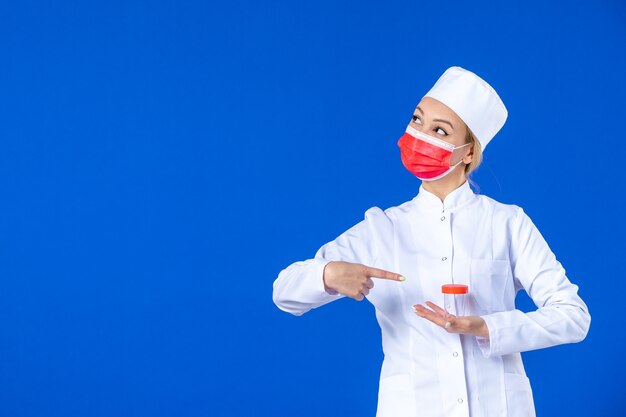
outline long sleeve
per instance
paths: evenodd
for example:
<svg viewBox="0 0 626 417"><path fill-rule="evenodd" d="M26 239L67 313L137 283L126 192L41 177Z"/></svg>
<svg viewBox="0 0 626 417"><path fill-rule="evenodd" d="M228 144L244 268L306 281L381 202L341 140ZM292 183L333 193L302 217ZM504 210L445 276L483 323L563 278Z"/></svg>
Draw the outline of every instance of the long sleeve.
<svg viewBox="0 0 626 417"><path fill-rule="evenodd" d="M273 300L277 307L286 312L299 316L313 309L346 296L333 291L327 292L324 287L323 276L325 265L332 261L342 261L372 265L377 255L377 251L372 232L373 227L372 222L374 217L383 214L382 210L377 207L373 207L365 212L365 218L332 241L327 243L320 248L312 259L295 262L280 272L273 284Z"/></svg>
<svg viewBox="0 0 626 417"><path fill-rule="evenodd" d="M524 288L539 309L526 313L516 309L481 316L485 321L489 330L489 338L476 337L484 357L489 357L544 348L561 344L582 341L587 335L591 319L587 306L578 295L578 286L570 282L561 263L557 260L544 238L523 209L518 207L515 225L511 233L510 255L516 290Z"/></svg>

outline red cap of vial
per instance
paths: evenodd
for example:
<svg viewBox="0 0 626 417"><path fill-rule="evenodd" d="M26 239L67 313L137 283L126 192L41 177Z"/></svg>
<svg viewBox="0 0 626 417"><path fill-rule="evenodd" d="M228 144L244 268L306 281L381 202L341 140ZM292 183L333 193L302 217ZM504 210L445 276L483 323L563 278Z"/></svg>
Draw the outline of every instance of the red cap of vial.
<svg viewBox="0 0 626 417"><path fill-rule="evenodd" d="M442 286L442 293L447 294L467 294L468 292L468 286L463 284L447 284Z"/></svg>

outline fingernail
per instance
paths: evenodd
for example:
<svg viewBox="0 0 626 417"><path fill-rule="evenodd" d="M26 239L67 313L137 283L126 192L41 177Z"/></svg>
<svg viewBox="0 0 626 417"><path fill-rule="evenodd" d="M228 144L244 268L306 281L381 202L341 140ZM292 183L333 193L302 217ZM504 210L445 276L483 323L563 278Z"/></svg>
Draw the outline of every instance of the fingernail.
<svg viewBox="0 0 626 417"><path fill-rule="evenodd" d="M405 277L401 275L399 278L400 281L404 281L407 279Z"/></svg>
<svg viewBox="0 0 626 417"><path fill-rule="evenodd" d="M445 324L445 328L447 328L451 327L451 323L450 322L446 322Z"/></svg>

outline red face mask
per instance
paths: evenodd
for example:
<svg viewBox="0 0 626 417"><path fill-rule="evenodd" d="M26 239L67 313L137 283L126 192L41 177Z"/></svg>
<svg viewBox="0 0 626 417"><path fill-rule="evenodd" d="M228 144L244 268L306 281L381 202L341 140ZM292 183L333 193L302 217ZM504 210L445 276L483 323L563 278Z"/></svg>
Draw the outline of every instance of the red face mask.
<svg viewBox="0 0 626 417"><path fill-rule="evenodd" d="M401 158L405 167L418 178L424 181L431 181L439 179L443 177L449 173L460 164L462 160L453 166L450 166L450 160L453 150L469 145L469 143L460 146L456 146L437 138L425 134L410 126L408 126L403 136L399 139L398 144L401 150Z"/></svg>

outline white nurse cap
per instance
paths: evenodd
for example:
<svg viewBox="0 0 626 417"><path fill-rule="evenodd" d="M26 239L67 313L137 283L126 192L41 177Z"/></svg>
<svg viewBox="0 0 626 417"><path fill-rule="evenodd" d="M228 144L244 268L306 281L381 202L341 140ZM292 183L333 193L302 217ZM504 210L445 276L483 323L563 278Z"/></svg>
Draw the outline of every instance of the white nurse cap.
<svg viewBox="0 0 626 417"><path fill-rule="evenodd" d="M505 123L508 113L504 104L494 89L484 80L472 72L457 66L447 69L425 96L432 97L449 107L463 120L475 135L479 141L483 150Z"/></svg>

